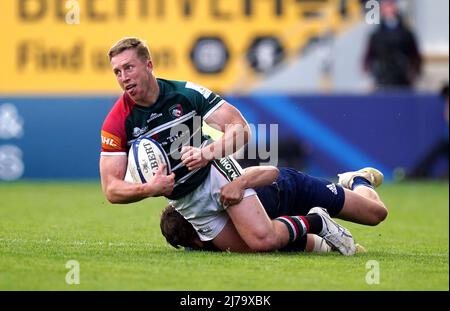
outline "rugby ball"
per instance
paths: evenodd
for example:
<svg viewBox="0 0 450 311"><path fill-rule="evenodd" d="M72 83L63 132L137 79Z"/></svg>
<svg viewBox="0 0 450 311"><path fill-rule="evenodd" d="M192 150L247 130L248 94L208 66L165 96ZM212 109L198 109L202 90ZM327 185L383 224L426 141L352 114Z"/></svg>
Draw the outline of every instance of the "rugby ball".
<svg viewBox="0 0 450 311"><path fill-rule="evenodd" d="M170 162L166 153L160 144L156 141L150 138L140 138L133 142L129 150L128 157L127 174L126 172L125 181L141 184L149 182L153 177L160 166L164 164L166 165L164 173L167 175L171 172Z"/></svg>

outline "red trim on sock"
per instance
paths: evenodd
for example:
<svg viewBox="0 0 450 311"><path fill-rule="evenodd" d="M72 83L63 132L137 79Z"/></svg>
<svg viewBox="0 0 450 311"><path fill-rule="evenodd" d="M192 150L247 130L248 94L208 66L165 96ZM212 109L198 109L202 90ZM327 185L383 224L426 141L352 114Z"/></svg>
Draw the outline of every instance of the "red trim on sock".
<svg viewBox="0 0 450 311"><path fill-rule="evenodd" d="M310 225L307 219L303 216L298 216L304 223L306 227L306 231L308 231L305 233L309 233L310 231Z"/></svg>

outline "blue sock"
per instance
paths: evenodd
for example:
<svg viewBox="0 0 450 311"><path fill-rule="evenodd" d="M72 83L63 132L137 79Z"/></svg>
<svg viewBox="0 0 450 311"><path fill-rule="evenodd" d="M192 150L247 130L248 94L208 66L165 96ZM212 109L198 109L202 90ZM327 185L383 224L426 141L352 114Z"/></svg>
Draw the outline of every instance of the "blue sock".
<svg viewBox="0 0 450 311"><path fill-rule="evenodd" d="M358 186L363 186L368 187L374 189L374 188L367 179L366 179L362 177L356 177L353 179L352 190L353 190Z"/></svg>

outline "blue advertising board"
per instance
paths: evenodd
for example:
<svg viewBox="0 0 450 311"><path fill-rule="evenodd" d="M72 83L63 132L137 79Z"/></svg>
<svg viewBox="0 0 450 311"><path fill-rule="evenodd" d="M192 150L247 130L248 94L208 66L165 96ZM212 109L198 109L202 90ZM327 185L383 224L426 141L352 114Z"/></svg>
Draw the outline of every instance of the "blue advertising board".
<svg viewBox="0 0 450 311"><path fill-rule="evenodd" d="M438 96L404 93L400 94L381 94L366 96L347 95L287 96L227 97L228 101L237 107L251 124L277 124L279 140L294 146L300 144L305 150L306 166L300 167L309 173L326 177L334 176L339 172L357 169L366 166L375 166L384 171L389 180L398 169L410 170L444 134L446 126L443 116L444 103ZM100 128L105 117L115 101L115 97L105 96L75 97L32 96L28 97L0 97L0 180L31 179L91 179L99 177L98 166L100 150Z"/></svg>

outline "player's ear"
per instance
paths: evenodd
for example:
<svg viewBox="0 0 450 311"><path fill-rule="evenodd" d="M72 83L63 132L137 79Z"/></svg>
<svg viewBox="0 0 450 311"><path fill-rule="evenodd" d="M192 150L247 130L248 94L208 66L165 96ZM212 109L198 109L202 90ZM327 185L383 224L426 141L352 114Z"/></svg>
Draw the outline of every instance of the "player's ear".
<svg viewBox="0 0 450 311"><path fill-rule="evenodd" d="M147 65L146 65L148 69L152 72L154 67L153 68L153 64L151 60L148 60L147 63Z"/></svg>

